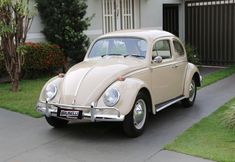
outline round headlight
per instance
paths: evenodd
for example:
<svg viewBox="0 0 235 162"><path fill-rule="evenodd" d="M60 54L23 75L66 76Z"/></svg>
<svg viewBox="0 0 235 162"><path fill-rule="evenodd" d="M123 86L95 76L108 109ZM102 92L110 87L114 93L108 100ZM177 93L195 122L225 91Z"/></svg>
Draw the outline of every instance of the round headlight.
<svg viewBox="0 0 235 162"><path fill-rule="evenodd" d="M57 87L53 84L49 84L49 86L48 84L45 90L45 96L47 101L49 101L53 99L56 95L57 91Z"/></svg>
<svg viewBox="0 0 235 162"><path fill-rule="evenodd" d="M104 104L109 107L111 107L117 104L118 100L119 102L120 95L119 91L115 89L112 88L107 90L106 91L103 98Z"/></svg>

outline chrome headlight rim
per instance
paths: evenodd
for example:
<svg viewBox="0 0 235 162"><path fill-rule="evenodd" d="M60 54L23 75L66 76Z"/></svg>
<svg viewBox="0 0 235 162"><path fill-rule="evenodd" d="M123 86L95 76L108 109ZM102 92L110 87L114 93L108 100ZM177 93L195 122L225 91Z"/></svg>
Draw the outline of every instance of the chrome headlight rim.
<svg viewBox="0 0 235 162"><path fill-rule="evenodd" d="M50 101L54 99L56 95L58 90L56 85L54 84L48 84L45 89L44 91L44 95L46 99L46 101ZM48 92L51 92L48 90L52 90L49 88L53 87L54 89L54 91L50 93L52 93L49 97Z"/></svg>
<svg viewBox="0 0 235 162"><path fill-rule="evenodd" d="M108 88L105 92L103 97L103 101L106 106L111 107L115 106L119 101L120 99L120 92L115 88ZM114 102L109 102L107 99L108 95L106 94L109 93L111 92L114 93L112 92L116 93L116 95L115 93L116 97L113 101Z"/></svg>

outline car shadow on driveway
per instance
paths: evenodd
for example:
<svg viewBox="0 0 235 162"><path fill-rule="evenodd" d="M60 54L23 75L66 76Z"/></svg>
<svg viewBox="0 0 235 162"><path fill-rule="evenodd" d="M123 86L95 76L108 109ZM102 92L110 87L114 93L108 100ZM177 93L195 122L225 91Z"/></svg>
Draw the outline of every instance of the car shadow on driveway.
<svg viewBox="0 0 235 162"><path fill-rule="evenodd" d="M123 132L122 129L122 123L120 122L97 122L93 123L88 121L81 121L77 122L73 122L69 124L66 128L58 129L51 129L48 131L57 132L62 132L66 133L66 138L72 139L75 140L77 139L82 140L86 140L100 142L107 142L115 140L116 141L130 140L130 138L126 137ZM144 133L141 137L135 139L149 138L153 134L156 136L162 136L163 133L166 138L167 135L163 132L165 132L167 127L168 129L170 125L174 124L174 121L179 121L182 116L182 112L186 111L186 112L190 110L191 109L184 109L180 103L177 103L163 110L156 115L149 115L149 119L147 123L146 129Z"/></svg>

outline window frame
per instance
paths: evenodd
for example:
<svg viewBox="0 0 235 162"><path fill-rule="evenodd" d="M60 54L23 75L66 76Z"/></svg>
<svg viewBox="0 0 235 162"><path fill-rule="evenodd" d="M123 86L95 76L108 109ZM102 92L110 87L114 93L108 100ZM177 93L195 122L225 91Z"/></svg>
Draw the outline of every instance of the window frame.
<svg viewBox="0 0 235 162"><path fill-rule="evenodd" d="M162 58L164 63L164 61L167 61L174 59L173 58L172 47L171 42L173 41L169 38L162 38L164 39L159 39L155 40L152 46L152 50L151 51L153 52L154 51L153 48L154 49L156 44L160 41L167 41L169 46L170 56L169 58ZM154 59L153 54L154 53L151 53L151 55L152 61ZM159 56L158 54L157 56Z"/></svg>
<svg viewBox="0 0 235 162"><path fill-rule="evenodd" d="M184 57L186 53L185 49L182 43L180 43L182 42L176 39L173 39L172 42L174 51L177 55L179 57ZM183 51L183 54L179 53L176 48L174 42L175 44L175 42L179 44L181 47Z"/></svg>
<svg viewBox="0 0 235 162"><path fill-rule="evenodd" d="M144 60L145 59L149 56L147 56L148 54L148 40L145 39L140 37L130 36L115 36L111 37L105 37L95 40L92 44L89 49L86 57L89 59L96 58L100 56L90 57L91 53L92 50L97 42L101 40L110 39L116 39L114 38L118 39L122 39L124 38L126 39L128 38L133 39L137 39L142 40L146 42L146 48Z"/></svg>

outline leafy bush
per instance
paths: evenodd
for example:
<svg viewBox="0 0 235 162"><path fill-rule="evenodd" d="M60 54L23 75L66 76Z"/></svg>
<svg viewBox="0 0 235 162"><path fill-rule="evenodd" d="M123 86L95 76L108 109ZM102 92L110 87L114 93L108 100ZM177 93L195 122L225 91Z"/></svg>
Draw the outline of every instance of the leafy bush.
<svg viewBox="0 0 235 162"><path fill-rule="evenodd" d="M7 72L6 71L5 67L4 58L2 53L0 53L0 77L4 76L4 74L5 76Z"/></svg>
<svg viewBox="0 0 235 162"><path fill-rule="evenodd" d="M234 104L231 108L226 111L225 112L223 118L223 122L227 127L231 129L235 129L235 106Z"/></svg>
<svg viewBox="0 0 235 162"><path fill-rule="evenodd" d="M199 58L197 49L192 46L188 44L185 45L185 46L187 54L188 61L194 64L199 65L200 63L200 59Z"/></svg>
<svg viewBox="0 0 235 162"><path fill-rule="evenodd" d="M75 62L82 61L85 55L87 48L89 44L89 40L87 36L83 32L89 28L91 18L87 17L85 19L86 11L87 7L86 0L36 0L38 11L39 9L40 16L44 25L43 33L44 33L48 41L59 45L64 51L66 57L72 58Z"/></svg>
<svg viewBox="0 0 235 162"><path fill-rule="evenodd" d="M22 52L23 52L24 57L23 72L28 77L34 77L43 73L50 73L63 67L65 59L62 51L58 45L56 45L45 43L32 43L30 42L23 45L18 49Z"/></svg>
<svg viewBox="0 0 235 162"><path fill-rule="evenodd" d="M22 76L25 78L33 78L37 77L41 75L47 75L56 71L62 68L64 64L65 60L64 55L62 51L59 46L51 44L45 43L34 43L28 42L23 45L19 46L17 50L22 53L24 58L23 61L22 72ZM2 73L6 75L6 73L4 61L0 55L0 77Z"/></svg>

